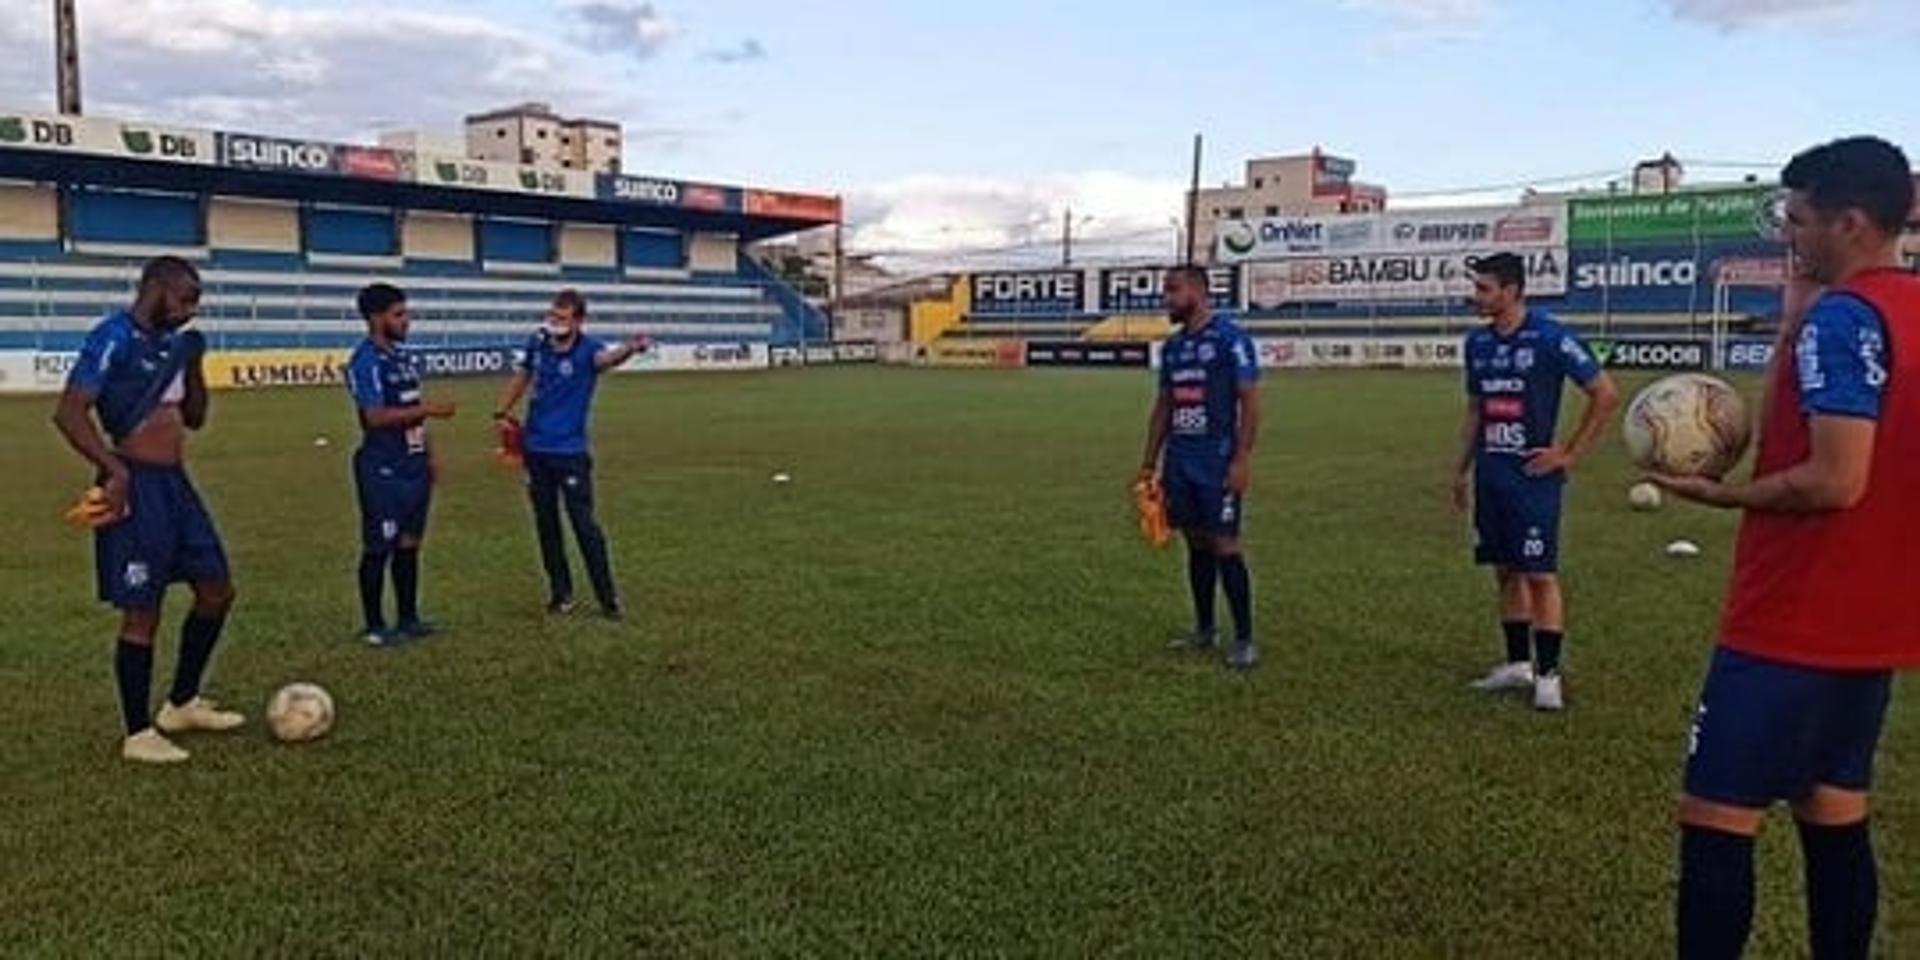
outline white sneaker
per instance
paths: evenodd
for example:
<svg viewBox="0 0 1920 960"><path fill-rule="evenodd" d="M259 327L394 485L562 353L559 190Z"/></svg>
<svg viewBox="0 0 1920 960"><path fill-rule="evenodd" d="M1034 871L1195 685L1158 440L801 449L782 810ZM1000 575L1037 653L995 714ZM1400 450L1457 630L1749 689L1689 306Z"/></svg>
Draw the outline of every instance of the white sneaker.
<svg viewBox="0 0 1920 960"><path fill-rule="evenodd" d="M174 734L192 731L229 731L244 724L244 716L236 712L220 710L215 702L201 697L195 697L186 704L177 706L165 702L154 718L155 726L161 731Z"/></svg>
<svg viewBox="0 0 1920 960"><path fill-rule="evenodd" d="M1533 703L1536 710L1551 712L1559 712L1565 709L1561 677L1557 673L1539 676L1534 683L1534 698Z"/></svg>
<svg viewBox="0 0 1920 960"><path fill-rule="evenodd" d="M158 730L150 727L126 738L123 743L122 755L125 760L141 763L163 765L182 763L189 758L189 754L164 737Z"/></svg>
<svg viewBox="0 0 1920 960"><path fill-rule="evenodd" d="M1527 689L1536 685L1532 664L1528 661L1503 664L1491 670L1488 674L1471 684L1472 689L1483 692L1498 692Z"/></svg>

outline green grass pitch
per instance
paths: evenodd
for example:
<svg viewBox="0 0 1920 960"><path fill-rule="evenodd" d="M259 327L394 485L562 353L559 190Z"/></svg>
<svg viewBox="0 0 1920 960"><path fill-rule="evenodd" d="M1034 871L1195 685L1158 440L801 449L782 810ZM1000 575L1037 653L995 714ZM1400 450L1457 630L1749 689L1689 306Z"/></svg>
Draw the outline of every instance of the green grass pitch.
<svg viewBox="0 0 1920 960"><path fill-rule="evenodd" d="M598 497L631 609L627 624L548 619L522 486L488 457L494 382L453 385L462 417L435 433L447 464L425 556L425 605L446 633L398 652L354 642L356 528L347 460L356 438L342 389L219 395L192 465L227 539L240 597L209 691L251 714L246 734L185 739L195 758L181 770L135 769L119 760L109 654L115 619L93 602L89 541L57 519L87 477L47 425L50 397L0 401L0 624L0 955L985 955L1652 957L1671 954L1672 798L1725 575L1734 518L1693 509L1630 514L1617 436L1575 479L1567 522L1570 713L1550 717L1464 688L1499 655L1490 588L1444 495L1460 402L1455 374L1272 374L1248 529L1264 663L1244 679L1162 649L1188 619L1181 554L1140 543L1126 501L1150 387L1145 373L867 370L613 378L598 399ZM1881 757L1882 951L1920 956L1920 719L1909 682L1897 697ZM1798 849L1784 818L1761 841L1757 958L1803 952ZM270 690L293 679L324 683L340 702L340 727L314 746L270 744L257 717ZM177 593L156 667L156 697L172 671ZM1661 547L1680 536L1705 545L1701 560L1669 561Z"/></svg>

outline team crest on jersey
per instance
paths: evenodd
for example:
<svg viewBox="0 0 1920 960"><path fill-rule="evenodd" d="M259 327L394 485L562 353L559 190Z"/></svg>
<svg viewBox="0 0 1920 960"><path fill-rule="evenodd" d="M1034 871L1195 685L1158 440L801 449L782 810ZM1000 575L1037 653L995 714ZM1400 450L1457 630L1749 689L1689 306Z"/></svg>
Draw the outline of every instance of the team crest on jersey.
<svg viewBox="0 0 1920 960"><path fill-rule="evenodd" d="M1205 363L1209 363L1213 362L1216 356L1216 351L1214 347L1211 343L1202 343L1198 349L1198 354L1200 362Z"/></svg>
<svg viewBox="0 0 1920 960"><path fill-rule="evenodd" d="M1535 352L1532 348L1519 348L1514 353L1514 368L1519 371L1527 371L1532 369L1536 361Z"/></svg>
<svg viewBox="0 0 1920 960"><path fill-rule="evenodd" d="M561 359L557 365L558 373L563 377L571 377L575 371L572 359Z"/></svg>

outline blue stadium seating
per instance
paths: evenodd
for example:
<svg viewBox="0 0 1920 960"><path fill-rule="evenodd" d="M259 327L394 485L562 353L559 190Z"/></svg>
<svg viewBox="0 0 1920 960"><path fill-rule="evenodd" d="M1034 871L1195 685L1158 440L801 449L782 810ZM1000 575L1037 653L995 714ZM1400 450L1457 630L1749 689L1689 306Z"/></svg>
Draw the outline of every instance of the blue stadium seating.
<svg viewBox="0 0 1920 960"><path fill-rule="evenodd" d="M317 347L352 344L363 330L352 299L359 286L380 279L406 288L415 314L414 343L451 346L517 343L541 318L555 289L577 286L590 300L592 328L606 337L642 330L662 342L781 342L826 336L825 318L777 279L743 257L739 274L717 275L664 270L631 279L616 270L566 269L552 276L487 273L478 264L408 261L396 268L339 267L311 263L302 255L215 251L201 263L205 292L199 324L216 348ZM129 304L142 258L67 254L56 244L0 244L0 349L72 349L101 315Z"/></svg>

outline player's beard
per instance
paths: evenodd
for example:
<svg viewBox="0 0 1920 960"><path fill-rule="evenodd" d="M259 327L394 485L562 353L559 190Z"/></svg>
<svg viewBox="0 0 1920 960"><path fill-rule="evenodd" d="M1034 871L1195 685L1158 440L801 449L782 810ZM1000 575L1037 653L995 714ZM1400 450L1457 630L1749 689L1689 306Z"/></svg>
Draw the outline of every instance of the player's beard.
<svg viewBox="0 0 1920 960"><path fill-rule="evenodd" d="M389 342L397 344L406 342L408 334L408 326L401 324L389 324L386 330L387 338Z"/></svg>

